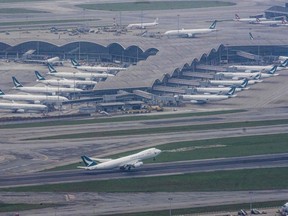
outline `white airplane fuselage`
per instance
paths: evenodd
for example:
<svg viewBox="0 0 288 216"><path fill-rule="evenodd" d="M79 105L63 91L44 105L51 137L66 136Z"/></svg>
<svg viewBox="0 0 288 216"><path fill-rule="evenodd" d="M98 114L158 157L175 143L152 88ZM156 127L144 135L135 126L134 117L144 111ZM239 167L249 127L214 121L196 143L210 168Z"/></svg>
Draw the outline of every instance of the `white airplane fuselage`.
<svg viewBox="0 0 288 216"><path fill-rule="evenodd" d="M218 30L214 29L211 29L207 28L209 29L184 29L174 30L170 30L165 32L164 35L169 36L188 37L195 37L195 35L205 34L210 33Z"/></svg>
<svg viewBox="0 0 288 216"><path fill-rule="evenodd" d="M90 79L103 78L112 77L115 75L104 73L86 73L78 72L74 73L68 72L64 72L50 73L50 72L47 74L54 76L64 78L69 78L76 79L74 78L81 79Z"/></svg>
<svg viewBox="0 0 288 216"><path fill-rule="evenodd" d="M88 80L77 80L59 79L60 80L52 79L49 79L45 80L38 80L38 82L48 85L59 86L57 85L63 86L67 86L72 87L80 85L96 85L97 83L96 81Z"/></svg>
<svg viewBox="0 0 288 216"><path fill-rule="evenodd" d="M216 95L210 94L212 95L206 94L198 94L194 95L181 95L181 97L180 98L185 101L190 101L192 103L205 103L209 101L219 101L227 99L231 97L235 97L235 95L229 96L231 95Z"/></svg>
<svg viewBox="0 0 288 216"><path fill-rule="evenodd" d="M29 95L11 94L7 94L3 95L0 95L0 98L5 100L16 101L18 100L23 101L27 101L35 103L54 103L67 101L69 100L65 97L61 96L56 96L38 95Z"/></svg>
<svg viewBox="0 0 288 216"><path fill-rule="evenodd" d="M44 86L42 87L13 87L16 89L24 92L37 93L53 94L56 93L74 93L84 91L81 89L77 88L73 88L55 87L49 87Z"/></svg>
<svg viewBox="0 0 288 216"><path fill-rule="evenodd" d="M19 112L36 111L44 111L48 109L47 106L40 104L33 104L15 103L0 103L0 109L8 109L13 111L14 112Z"/></svg>
<svg viewBox="0 0 288 216"><path fill-rule="evenodd" d="M74 68L75 68L82 71L93 72L106 72L106 73L110 72L121 71L126 70L126 68L118 67L111 67L95 66L88 66L83 65L79 66L74 66Z"/></svg>
<svg viewBox="0 0 288 216"><path fill-rule="evenodd" d="M198 94L199 93L205 93L220 94L227 94L231 89L231 87L197 87L195 88ZM235 91L241 91L244 89L240 88L235 88Z"/></svg>
<svg viewBox="0 0 288 216"><path fill-rule="evenodd" d="M253 79L258 76L260 75L260 73L242 72L218 72L215 74L220 75L224 76L222 77L231 78L242 78Z"/></svg>

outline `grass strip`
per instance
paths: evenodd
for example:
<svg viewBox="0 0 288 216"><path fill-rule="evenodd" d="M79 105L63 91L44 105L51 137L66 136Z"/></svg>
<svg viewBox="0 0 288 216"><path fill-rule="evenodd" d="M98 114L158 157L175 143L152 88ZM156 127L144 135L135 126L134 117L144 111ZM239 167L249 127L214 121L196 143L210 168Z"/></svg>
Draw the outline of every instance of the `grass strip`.
<svg viewBox="0 0 288 216"><path fill-rule="evenodd" d="M202 112L187 113L167 114L151 115L129 116L123 116L119 117L90 119L80 120L65 120L61 119L56 121L36 122L32 123L22 123L10 124L0 125L0 129L21 128L36 127L59 126L71 125L92 124L109 123L118 122L137 121L158 120L163 119L184 118L198 116L196 117L203 116L220 115L238 113L242 112L246 112L246 110L228 110L224 111Z"/></svg>
<svg viewBox="0 0 288 216"><path fill-rule="evenodd" d="M246 128L252 127L272 125L281 125L288 124L288 119L282 119L278 120L254 121L237 122L221 123L212 124L190 125L180 126L164 127L148 128L140 129L118 130L108 131L92 132L78 133L59 135L42 137L27 139L25 140L43 140L64 139L72 139L89 138L106 137L119 136L142 135L152 134L167 133L188 132L201 130L205 130L235 128L243 128L243 132L245 132Z"/></svg>
<svg viewBox="0 0 288 216"><path fill-rule="evenodd" d="M172 203L172 214L175 215L203 214L208 213L215 215L231 215L226 213L234 212L238 212L241 209L246 209L248 213L250 206L249 200L247 203L237 204L226 205L210 206L191 208L177 209L173 209L173 200ZM141 216L165 216L169 215L170 208L166 210L156 211L145 212L129 213L113 215L109 215L111 216L136 216L134 215ZM261 209L265 208L274 207L278 209L283 205L283 203L287 202L287 200L278 200L280 201L260 202L253 202L253 208L255 208L261 211L264 211ZM169 206L168 201L167 202L167 206Z"/></svg>
<svg viewBox="0 0 288 216"><path fill-rule="evenodd" d="M24 204L22 203L14 204L0 203L0 212L18 212L28 210L36 209L40 209L54 207L58 207L61 205L55 204L49 204L45 203L35 204Z"/></svg>
<svg viewBox="0 0 288 216"><path fill-rule="evenodd" d="M48 13L48 12L36 10L32 10L23 8L0 8L0 13L11 14L29 13Z"/></svg>
<svg viewBox="0 0 288 216"><path fill-rule="evenodd" d="M167 1L148 1L144 0L145 1L128 2L118 3L114 3L92 4L77 4L76 6L84 9L95 10L116 11L132 11L153 10L166 10L185 9L189 9L213 7L217 7L230 6L235 5L235 3L222 1Z"/></svg>
<svg viewBox="0 0 288 216"><path fill-rule="evenodd" d="M215 158L223 158L245 156L257 155L270 154L283 153L283 149L288 149L288 134L273 134L271 135L264 135L246 136L223 138L212 139L192 141L173 142L155 146L163 151L161 155L158 156L156 161L147 160L145 163L157 163L170 162L190 160L197 160ZM67 165L58 167L44 171L56 171L65 170L76 169L76 167L83 164L79 160L79 163L74 163ZM140 149L135 151L130 151L114 155L108 157L110 158L117 158L133 154L140 151L145 149Z"/></svg>
<svg viewBox="0 0 288 216"><path fill-rule="evenodd" d="M150 177L119 179L94 181L54 184L21 187L7 188L0 189L0 191L27 192L183 192L204 191L232 191L255 190L265 190L288 189L288 184L287 180L288 176L287 167L282 168L269 168L249 169L226 171L217 171L213 172L197 173L178 175ZM97 178L97 172L95 172L95 178ZM83 174L83 179L85 179L85 174Z"/></svg>

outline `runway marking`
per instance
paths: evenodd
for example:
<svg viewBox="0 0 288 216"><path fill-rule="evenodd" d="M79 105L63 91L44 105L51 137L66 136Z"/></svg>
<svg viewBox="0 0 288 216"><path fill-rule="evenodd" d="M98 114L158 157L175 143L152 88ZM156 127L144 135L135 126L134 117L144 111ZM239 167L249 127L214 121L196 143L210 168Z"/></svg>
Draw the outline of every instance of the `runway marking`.
<svg viewBox="0 0 288 216"><path fill-rule="evenodd" d="M212 145L202 146L198 146L188 147L175 149L169 150L164 150L161 152L180 152L191 151L199 149L215 148L226 147L226 145L223 145L220 144L216 145Z"/></svg>

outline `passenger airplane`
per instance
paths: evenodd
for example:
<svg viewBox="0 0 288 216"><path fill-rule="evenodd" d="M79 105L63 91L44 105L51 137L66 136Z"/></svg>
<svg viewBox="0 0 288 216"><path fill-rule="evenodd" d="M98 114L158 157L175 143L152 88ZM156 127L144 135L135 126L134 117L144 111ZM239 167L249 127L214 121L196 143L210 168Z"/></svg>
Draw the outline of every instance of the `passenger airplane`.
<svg viewBox="0 0 288 216"><path fill-rule="evenodd" d="M241 22L251 23L256 22L256 18L239 18L241 17L237 14L235 14L235 19L232 20L236 21ZM261 21L267 20L266 19L266 18L257 18Z"/></svg>
<svg viewBox="0 0 288 216"><path fill-rule="evenodd" d="M280 75L275 73L277 69L277 66L274 67L269 71L266 73L261 72L261 78L268 78L273 76L277 76Z"/></svg>
<svg viewBox="0 0 288 216"><path fill-rule="evenodd" d="M211 85L226 86L235 86L237 88L246 88L249 83L250 80L249 80L245 78L246 79L240 80L209 80L209 82Z"/></svg>
<svg viewBox="0 0 288 216"><path fill-rule="evenodd" d="M234 88L234 87L197 87L194 89L198 92L197 93L219 94L226 94ZM235 87L235 92L241 91L245 88L237 88Z"/></svg>
<svg viewBox="0 0 288 216"><path fill-rule="evenodd" d="M249 72L218 72L215 74L220 75L226 78L239 79L243 78L252 79L260 79L261 77L261 73L259 72L253 72L255 73Z"/></svg>
<svg viewBox="0 0 288 216"><path fill-rule="evenodd" d="M37 78L37 81L47 85L59 86L67 86L71 88L79 86L84 86L84 85L88 86L96 85L97 83L96 81L88 80L80 80L76 79L72 80L68 79L46 79L37 71L35 71L35 74Z"/></svg>
<svg viewBox="0 0 288 216"><path fill-rule="evenodd" d="M286 19L284 17L280 20L261 20L258 18L257 17L256 22L253 23L255 24L259 24L266 25L275 26L287 23Z"/></svg>
<svg viewBox="0 0 288 216"><path fill-rule="evenodd" d="M37 50L33 50L31 49L24 53L20 59L17 59L23 62L32 63L50 64L62 64L62 62L61 62L59 57L53 57L46 59L32 59L28 57L34 54L33 53Z"/></svg>
<svg viewBox="0 0 288 216"><path fill-rule="evenodd" d="M61 96L52 96L42 95L20 94L4 94L4 93L1 89L0 91L0 98L5 100L16 101L21 100L19 101L24 101L31 102L37 104L43 103L48 104L57 103L61 103L69 100L65 97Z"/></svg>
<svg viewBox="0 0 288 216"><path fill-rule="evenodd" d="M153 27L158 25L159 24L158 22L158 18L157 18L153 21L155 22L145 23L140 23L130 24L125 28L130 29L144 29L148 27Z"/></svg>
<svg viewBox="0 0 288 216"><path fill-rule="evenodd" d="M126 68L120 67L112 67L96 66L92 66L80 65L75 59L71 59L71 63L73 66L75 68L79 70L90 72L112 72L126 70Z"/></svg>
<svg viewBox="0 0 288 216"><path fill-rule="evenodd" d="M63 78L79 79L92 80L90 79L103 78L113 77L116 75L105 73L93 73L75 72L57 72L54 67L53 67L50 65L48 65L49 72L46 74L50 75Z"/></svg>
<svg viewBox="0 0 288 216"><path fill-rule="evenodd" d="M0 103L0 109L5 109L12 110L12 112L19 112L21 113L31 111L41 112L46 111L48 110L47 106L40 104L34 104L16 103Z"/></svg>
<svg viewBox="0 0 288 216"><path fill-rule="evenodd" d="M246 65L232 65L228 67L228 68L240 71L251 72L263 72L263 71L267 72L269 71L275 67L278 69L275 70L280 70L287 66L288 60L287 58L287 61L283 62L278 68L277 66L277 65Z"/></svg>
<svg viewBox="0 0 288 216"><path fill-rule="evenodd" d="M205 34L210 33L216 31L216 26L217 20L215 20L210 26L209 28L205 29L188 29L170 30L165 32L164 35L169 36L167 37L172 36L183 37L192 38L196 36L197 35Z"/></svg>
<svg viewBox="0 0 288 216"><path fill-rule="evenodd" d="M151 158L154 158L160 154L161 150L155 148L151 148L146 150L145 150L138 153L123 157L116 159L106 159L92 158L85 156L81 157L85 165L86 166L78 166L78 168L85 169L85 170L104 169L115 169L126 170L130 170L133 168L137 168L143 165L142 159L143 160Z"/></svg>
<svg viewBox="0 0 288 216"><path fill-rule="evenodd" d="M210 101L218 101L227 99L233 97L237 96L235 94L234 96L235 88L236 87L232 87L228 93L224 95L206 94L194 94L188 95L174 95L175 99L179 99L178 98L185 101L189 101L192 103L202 104L206 103Z"/></svg>
<svg viewBox="0 0 288 216"><path fill-rule="evenodd" d="M15 87L14 88L21 91L33 93L42 93L55 95L57 93L74 93L81 92L84 90L77 88L73 88L55 87L43 86L25 87L14 77L12 77L13 82Z"/></svg>

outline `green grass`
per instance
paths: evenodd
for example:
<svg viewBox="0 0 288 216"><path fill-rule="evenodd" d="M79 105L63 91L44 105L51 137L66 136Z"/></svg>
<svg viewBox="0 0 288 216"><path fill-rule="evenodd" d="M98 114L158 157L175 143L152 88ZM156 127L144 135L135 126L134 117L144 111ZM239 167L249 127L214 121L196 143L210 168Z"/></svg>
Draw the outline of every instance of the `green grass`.
<svg viewBox="0 0 288 216"><path fill-rule="evenodd" d="M246 112L246 110L228 110L224 111L203 112L185 113L168 114L152 115L130 116L112 117L103 118L103 117L95 119L75 120L63 120L63 119L55 121L56 120L46 122L24 123L23 123L0 125L0 129L20 128L35 127L58 126L72 125L89 124L111 123L116 122L138 121L155 120L167 119L180 118L194 117L205 116L217 115L231 114L235 113Z"/></svg>
<svg viewBox="0 0 288 216"><path fill-rule="evenodd" d="M114 3L92 4L81 4L75 5L84 9L95 10L117 11L131 11L152 10L165 10L186 9L190 9L201 8L214 7L231 6L236 4L234 3L222 1L194 1L196 0L190 1L155 1L149 1L144 0L144 1L127 2L119 3Z"/></svg>
<svg viewBox="0 0 288 216"><path fill-rule="evenodd" d="M120 136L139 135L143 135L163 133L187 132L203 130L217 129L238 128L243 128L244 131L246 128L259 126L274 125L282 125L288 123L288 119L281 119L279 120L253 121L238 122L220 123L211 124L191 125L178 126L164 127L153 127L141 129L118 130L108 131L93 132L77 133L60 135L41 137L34 138L26 140L43 140L64 139L73 139L90 138L105 137Z"/></svg>
<svg viewBox="0 0 288 216"><path fill-rule="evenodd" d="M225 212L237 212L241 209L246 209L247 211L250 207L250 203L237 204L212 206L199 207L193 208L177 209L173 209L173 200L172 202L172 214L175 215L197 214L204 213L209 213L209 210L213 210L214 215L226 215ZM259 209L260 211L264 208L271 207L275 207L279 209L287 200L278 200L280 201L260 202L253 202L253 208ZM153 216L157 215L158 216L165 216L169 215L169 209L167 210L156 211L146 212L133 213L117 214L117 215L118 216ZM167 199L167 206L169 206L168 197ZM111 216L116 216L116 215L110 215Z"/></svg>
<svg viewBox="0 0 288 216"><path fill-rule="evenodd" d="M260 135L239 137L211 139L195 141L174 142L156 146L155 147L160 149L163 151L161 155L158 156L156 161L147 160L145 163L152 163L169 162L190 160L194 160L216 158L232 157L257 155L266 154L271 154L282 153L286 151L283 149L288 149L288 134L273 134L271 135ZM78 165L84 165L80 161L76 163L58 167L48 170L53 171L75 169ZM144 149L140 149L135 151L130 151L115 155L109 156L109 158L117 158L126 156L140 151Z"/></svg>
<svg viewBox="0 0 288 216"><path fill-rule="evenodd" d="M0 11L0 13L12 14L27 13L46 13L48 12L36 10L32 10L23 8L1 8Z"/></svg>
<svg viewBox="0 0 288 216"><path fill-rule="evenodd" d="M205 191L232 191L255 190L265 190L288 189L288 184L287 180L288 176L287 167L283 168L250 169L227 171L220 171L178 175L150 177L119 179L108 180L92 181L56 184L9 188L4 188L0 190L1 191L28 192L182 192ZM97 178L97 174L95 174L95 178Z"/></svg>
<svg viewBox="0 0 288 216"><path fill-rule="evenodd" d="M53 204L40 203L38 204L22 204L20 203L16 204L12 204L0 203L0 212L18 212L26 210L38 209L54 207L58 207L61 205Z"/></svg>

